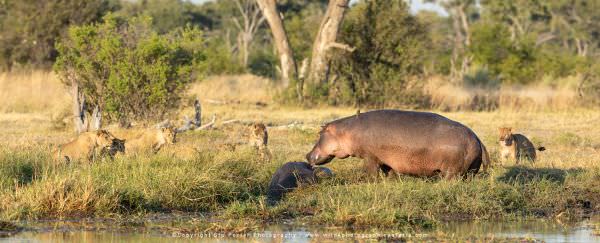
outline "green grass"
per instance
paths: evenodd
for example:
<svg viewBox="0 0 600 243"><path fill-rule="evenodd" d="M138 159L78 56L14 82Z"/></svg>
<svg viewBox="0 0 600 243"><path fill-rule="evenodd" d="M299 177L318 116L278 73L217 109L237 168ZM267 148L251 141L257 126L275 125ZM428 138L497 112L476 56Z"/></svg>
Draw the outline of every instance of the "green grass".
<svg viewBox="0 0 600 243"><path fill-rule="evenodd" d="M264 196L271 176L286 161L302 161L317 139L319 125L337 118L355 114L356 109L328 107L309 109L278 106L270 103L268 107L259 107L249 103L222 105L203 104L204 123L214 113L217 117L217 129L178 134L178 142L161 150L158 154L135 157L124 157L87 164L53 165L50 160L51 149L73 137L71 129L61 130L52 127L51 118L38 113L16 114L0 114L0 124L3 128L0 138L0 220L15 220L102 218L124 219L139 218L153 213L200 212L206 219L184 223L177 230L194 232L210 230L225 231L247 231L265 223L296 221L313 226L339 226L357 229L414 229L433 228L445 221L481 219L520 219L524 217L556 218L560 220L577 219L600 211L600 130L596 124L600 119L600 111L577 108L569 111L551 112L522 112L506 111L484 112L449 112L441 114L471 127L486 145L496 166L488 175L480 175L468 180L434 180L401 176L383 177L369 177L363 172L361 159L335 160L327 166L333 170L336 176L319 184L300 189L290 194L276 207L267 207ZM538 161L517 166L513 163L499 164L497 127L508 126L532 139L536 146L545 146L547 150L538 154ZM247 127L240 124L221 125L221 121L236 119L246 122L261 121L281 128L269 129L269 147L273 156L270 161L262 161L254 150L243 144ZM136 130L124 130L107 126L119 138L129 138L137 134ZM180 113L189 115L191 111L187 108ZM294 123L299 126L285 126Z"/></svg>
<svg viewBox="0 0 600 243"><path fill-rule="evenodd" d="M222 137L223 131L191 132L180 136L180 143L196 148L184 156L172 156L179 151L174 147L152 156L124 157L87 164L51 165L48 148L41 146L20 150L0 149L0 220L97 217L119 217L158 212L184 211L208 213L219 222L187 230L201 230L252 229L254 224L293 219L316 225L329 225L360 229L401 229L414 230L435 227L438 222L450 220L533 217L566 217L574 219L600 211L600 167L570 168L552 168L544 166L497 166L487 175L480 175L468 180L434 180L401 176L369 177L362 171L359 159L337 160L328 165L336 173L335 177L316 185L303 188L291 193L276 207L267 207L264 196L272 173L285 161L300 160L316 135L310 132L292 129L272 142L278 145L271 148L274 158L270 161L261 161L260 156L247 146L238 146L235 151L214 149L211 144ZM300 146L287 146L288 142Z"/></svg>

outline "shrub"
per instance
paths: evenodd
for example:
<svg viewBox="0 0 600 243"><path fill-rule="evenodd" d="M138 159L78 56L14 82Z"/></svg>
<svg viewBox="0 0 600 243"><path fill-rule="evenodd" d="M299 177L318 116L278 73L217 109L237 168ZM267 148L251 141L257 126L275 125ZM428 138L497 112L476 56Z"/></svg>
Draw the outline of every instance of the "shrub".
<svg viewBox="0 0 600 243"><path fill-rule="evenodd" d="M55 47L55 42L66 33L69 26L89 23L97 21L107 12L117 8L117 4L110 0L72 0L68 1L58 0L47 0L43 1L33 0L5 0L0 2L0 70L15 67L49 67L55 59L57 54Z"/></svg>
<svg viewBox="0 0 600 243"><path fill-rule="evenodd" d="M206 58L202 51L203 47L202 34L198 29L190 27L179 29L164 35L157 34L151 27L151 19L147 17L137 17L129 19L106 15L103 23L80 26L70 28L68 35L57 47L60 54L55 65L55 69L65 84L70 85L73 81L77 82L88 103L100 106L108 119L161 119L173 108L177 106L184 91L186 84L193 80L193 69L203 63Z"/></svg>
<svg viewBox="0 0 600 243"><path fill-rule="evenodd" d="M408 11L407 4L403 1L362 1L352 8L345 19L340 35L340 41L356 48L354 52L347 52L339 51L335 57L332 68L338 79L333 78L325 91L332 103L357 104L373 105L378 106L389 104L416 105L423 101L420 89L413 88L419 83L411 83L409 78L421 74L425 48L429 40L426 28L413 16Z"/></svg>
<svg viewBox="0 0 600 243"><path fill-rule="evenodd" d="M510 35L508 30L504 25L484 22L473 25L471 30L472 34L472 43L469 47L469 53L473 56L475 63L487 67L491 74L500 76L502 81L506 83L527 83L533 81L542 73L537 71L534 64L536 63L537 51L534 43L526 39L513 43L510 39Z"/></svg>
<svg viewBox="0 0 600 243"><path fill-rule="evenodd" d="M207 60L211 61L201 63L200 69L207 75L232 74L239 74L244 72L245 70L239 60L234 56L233 57L231 49L226 45L224 39L217 37L212 37L206 41L206 49L204 52Z"/></svg>

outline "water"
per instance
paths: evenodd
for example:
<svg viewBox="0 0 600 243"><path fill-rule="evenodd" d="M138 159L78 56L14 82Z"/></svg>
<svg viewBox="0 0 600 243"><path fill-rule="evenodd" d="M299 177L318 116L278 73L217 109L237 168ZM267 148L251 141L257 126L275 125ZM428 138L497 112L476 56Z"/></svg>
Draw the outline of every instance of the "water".
<svg viewBox="0 0 600 243"><path fill-rule="evenodd" d="M329 228L311 227L289 224L284 224L266 227L265 231L246 233L205 233L189 234L166 230L170 228L168 222L157 222L141 225L125 225L106 222L67 222L63 221L27 223L27 230L7 238L0 238L0 242L166 242L195 242L199 241L216 242L246 242L250 241L271 242L326 242L356 240L374 241L384 239L396 239L400 238L416 241L428 241L451 240L451 241L505 239L510 241L525 240L531 240L547 242L600 242L600 217L576 223L565 224L552 220L540 220L492 222L449 222L438 225L436 229L417 233L395 232L355 232L345 231L339 228Z"/></svg>

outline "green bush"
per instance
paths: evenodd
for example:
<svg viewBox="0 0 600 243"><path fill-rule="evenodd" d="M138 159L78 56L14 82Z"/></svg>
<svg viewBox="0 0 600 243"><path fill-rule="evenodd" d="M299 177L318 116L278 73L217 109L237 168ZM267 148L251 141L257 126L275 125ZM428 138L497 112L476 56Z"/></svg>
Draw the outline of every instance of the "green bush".
<svg viewBox="0 0 600 243"><path fill-rule="evenodd" d="M263 49L259 49L254 51L255 52L250 53L248 67L250 73L257 75L272 78L276 78L277 74L278 58L272 51Z"/></svg>
<svg viewBox="0 0 600 243"><path fill-rule="evenodd" d="M370 1L366 0L358 3L349 10L340 34L340 41L356 48L354 52L337 51L332 69L337 78L332 79L327 88L327 94L331 103L375 105L380 106L390 104L394 104L414 106L422 103L424 97L416 87L419 84L411 83L409 79L422 73L424 54L429 39L426 28L413 16L409 13L407 4L403 1Z"/></svg>
<svg viewBox="0 0 600 243"><path fill-rule="evenodd" d="M535 81L538 76L544 74L535 69L535 63L537 59L537 50L534 43L526 39L518 41L514 44L510 39L510 34L507 28L503 25L492 23L481 22L476 24L471 28L472 36L472 43L469 47L469 52L473 57L475 63L487 67L490 73L500 77L503 83L526 83Z"/></svg>
<svg viewBox="0 0 600 243"><path fill-rule="evenodd" d="M72 0L68 1L58 0L2 0L0 4L0 70L16 67L39 67L46 68L52 65L57 55L55 47L55 42L66 33L69 26L89 23L100 20L105 13L117 8L115 1L107 0Z"/></svg>
<svg viewBox="0 0 600 243"><path fill-rule="evenodd" d="M200 66L200 70L207 75L234 74L239 74L244 72L245 70L238 58L233 55L231 49L225 44L225 40L221 38L217 37L213 37L206 41L206 47L204 52L207 60L211 61L203 62Z"/></svg>
<svg viewBox="0 0 600 243"><path fill-rule="evenodd" d="M202 33L196 28L188 27L163 35L157 34L151 27L151 19L147 17L137 17L128 19L107 15L102 23L69 28L68 36L56 47L60 54L55 65L55 69L63 81L69 86L73 80L78 83L89 104L100 106L108 119L161 119L178 104L187 84L194 79L193 70L205 61Z"/></svg>

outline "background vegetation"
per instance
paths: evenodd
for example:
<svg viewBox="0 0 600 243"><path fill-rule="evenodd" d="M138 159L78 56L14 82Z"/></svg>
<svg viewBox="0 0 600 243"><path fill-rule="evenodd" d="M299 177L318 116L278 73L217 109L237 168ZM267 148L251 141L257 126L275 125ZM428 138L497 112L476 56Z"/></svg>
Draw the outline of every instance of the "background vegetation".
<svg viewBox="0 0 600 243"><path fill-rule="evenodd" d="M502 96L496 93L500 88L525 89L537 87L553 94L569 91L580 98L579 105L594 105L599 95L598 67L597 58L600 43L597 37L600 27L597 23L599 1L482 1L478 4L471 0L429 0L445 9L444 13L425 11L411 13L406 1L352 1L337 39L357 49L351 53L336 51L330 53L332 79L327 83L312 85L302 101L305 105L316 104L343 105L378 107L394 105L411 108L474 109L496 109L502 101ZM149 23L132 25L113 31L123 36L123 31L139 33L143 36L129 36L126 45L134 49L151 36L157 35L175 45L177 33L200 29L193 45L195 63L190 70L195 76L249 73L270 78L277 84L279 73L278 62L268 25L263 20L249 38L240 23L244 23L241 5L254 3L249 0L206 1L201 3L178 0L156 0L134 1L102 0L45 1L43 9L29 1L5 0L0 9L0 68L4 70L20 70L32 68L50 68L54 62L74 57L67 52L77 52L74 33L90 26L100 26L107 13L125 23L133 19L144 19ZM328 1L278 1L278 7L284 17L284 23L298 65L311 54L313 42ZM442 85L447 89L458 90L469 95L459 104L439 104L439 95L431 94L429 87ZM132 72L116 75L104 70L102 75L117 77L123 84L141 79ZM186 82L183 73L176 78L145 77L148 82ZM296 95L280 95L278 101L286 103L298 103ZM78 57L81 61L94 62L89 54ZM120 109L106 103L93 101L111 110ZM207 62L198 61L197 56L201 54ZM481 91L490 95L482 98ZM64 57L59 58L61 46ZM159 102L161 106L172 102ZM134 83L122 86L135 87ZM176 57L178 63L186 62Z"/></svg>

